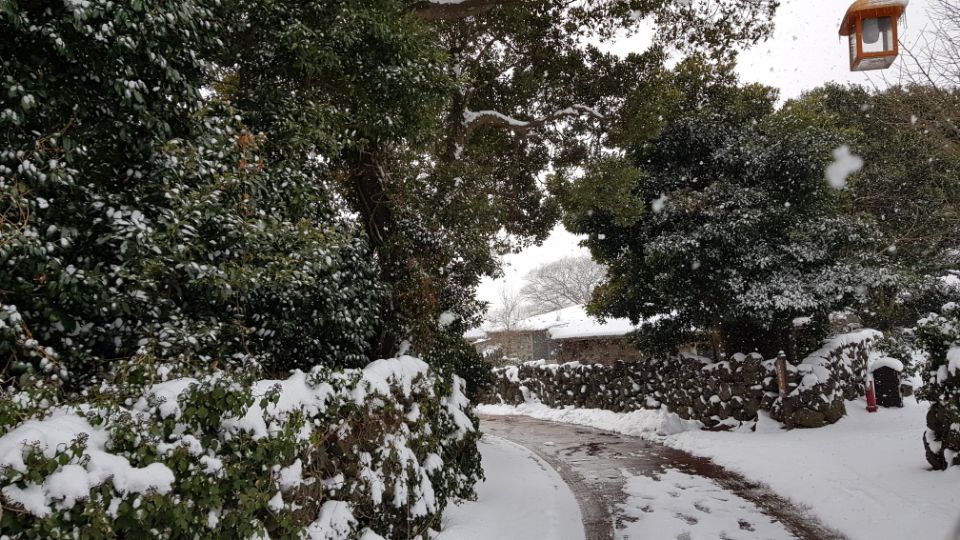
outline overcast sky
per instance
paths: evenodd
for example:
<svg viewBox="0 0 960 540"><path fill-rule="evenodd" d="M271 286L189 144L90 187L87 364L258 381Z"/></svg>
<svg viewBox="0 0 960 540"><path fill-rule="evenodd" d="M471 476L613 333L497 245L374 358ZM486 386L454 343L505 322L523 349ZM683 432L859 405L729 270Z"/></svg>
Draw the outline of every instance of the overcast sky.
<svg viewBox="0 0 960 540"><path fill-rule="evenodd" d="M777 15L774 35L768 40L741 54L737 71L744 82L758 82L779 88L783 99L797 97L804 91L831 81L844 83L848 82L880 87L897 80L902 58L884 72L850 73L846 40L841 41L838 35L839 25L848 5L845 0L783 0ZM517 290L523 285L523 276L538 265L566 256L589 253L578 245L578 238L558 226L542 246L533 247L505 259L505 278L497 281L485 279L476 292L480 298L495 304L503 286ZM900 25L900 40L909 47L925 29L928 21L927 12L928 0L911 0L905 20ZM619 54L645 48L646 40L641 36L615 44L611 49Z"/></svg>

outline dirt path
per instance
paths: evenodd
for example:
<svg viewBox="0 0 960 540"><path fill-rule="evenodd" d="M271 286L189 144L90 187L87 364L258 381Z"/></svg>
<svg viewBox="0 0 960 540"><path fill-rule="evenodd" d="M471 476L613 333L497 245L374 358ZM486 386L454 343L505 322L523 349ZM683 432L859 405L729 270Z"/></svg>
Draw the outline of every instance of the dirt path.
<svg viewBox="0 0 960 540"><path fill-rule="evenodd" d="M520 416L481 416L481 429L486 432L521 444L539 455L554 467L573 491L581 507L587 540L613 540L617 531L619 538L631 538L629 531L633 523L649 517L645 514L629 511L631 505L636 506L636 499L629 501L624 489L631 476L641 476L658 482L673 471L712 481L719 487L718 492L731 494L755 507L738 519L741 531L757 531L758 538L767 527L774 526L801 540L843 540L842 535L825 527L806 511L760 485L728 471L708 460L641 439L584 427L539 420ZM696 502L689 503L690 508L683 507L685 499L678 492L688 486L663 482L662 490L677 499L665 498L670 502L668 519L681 519L696 525L698 520L711 519L711 510ZM657 510L663 515L664 509L653 503L639 509L652 519ZM655 500L655 496L639 494L644 499ZM676 538L689 538L689 534L681 532ZM713 492L712 499L727 502Z"/></svg>

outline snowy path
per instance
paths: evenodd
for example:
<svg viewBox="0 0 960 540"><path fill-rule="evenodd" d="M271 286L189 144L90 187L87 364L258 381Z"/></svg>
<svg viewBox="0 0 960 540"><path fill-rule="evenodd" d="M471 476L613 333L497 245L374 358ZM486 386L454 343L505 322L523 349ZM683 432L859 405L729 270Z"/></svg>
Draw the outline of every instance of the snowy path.
<svg viewBox="0 0 960 540"><path fill-rule="evenodd" d="M486 478L477 488L478 500L447 509L444 515L443 529L438 540L585 540L581 515L576 499L561 477L542 459L522 446L495 436L484 435L479 444Z"/></svg>
<svg viewBox="0 0 960 540"><path fill-rule="evenodd" d="M924 457L921 439L928 404L907 399L903 408L882 409L873 415L865 411L865 402L861 399L846 402L847 415L835 424L817 429L785 431L765 413L761 413L756 432L710 432L697 429L687 431L662 411L641 410L623 413L592 409L553 409L533 402L519 406L487 405L478 408L487 415L523 415L542 420L562 422L572 429L587 426L653 441L710 460L727 471L738 473L805 508L828 527L839 530L851 540L960 540L960 467L945 471L931 471Z"/></svg>
<svg viewBox="0 0 960 540"><path fill-rule="evenodd" d="M480 429L523 445L537 453L558 471L577 496L583 516L588 540L626 539L685 540L711 539L738 540L830 540L844 537L818 524L815 519L764 488L703 459L641 439L588 428L516 416L491 417L483 416ZM532 536L487 536L487 538L537 538L546 540L561 538L542 533Z"/></svg>

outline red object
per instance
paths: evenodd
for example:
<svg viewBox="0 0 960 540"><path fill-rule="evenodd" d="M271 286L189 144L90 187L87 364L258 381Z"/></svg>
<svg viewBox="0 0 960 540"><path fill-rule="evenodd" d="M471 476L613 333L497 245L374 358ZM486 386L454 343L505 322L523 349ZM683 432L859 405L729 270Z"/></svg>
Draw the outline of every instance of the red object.
<svg viewBox="0 0 960 540"><path fill-rule="evenodd" d="M873 379L872 381L872 377L867 383L866 395L867 405L866 410L872 413L877 412L878 408L876 398Z"/></svg>

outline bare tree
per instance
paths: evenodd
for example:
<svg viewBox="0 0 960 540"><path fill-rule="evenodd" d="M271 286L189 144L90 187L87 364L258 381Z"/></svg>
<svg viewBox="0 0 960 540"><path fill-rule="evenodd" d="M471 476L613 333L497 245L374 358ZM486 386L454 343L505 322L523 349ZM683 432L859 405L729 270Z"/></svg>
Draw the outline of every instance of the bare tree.
<svg viewBox="0 0 960 540"><path fill-rule="evenodd" d="M509 284L504 284L500 287L499 294L499 303L489 311L487 318L489 322L499 329L508 331L516 329L520 321L527 317L530 312L529 307L523 295L516 292Z"/></svg>
<svg viewBox="0 0 960 540"><path fill-rule="evenodd" d="M919 84L927 84L939 89L955 88L960 82L960 4L955 0L932 0L928 9L930 22L914 43L902 43L901 47L906 57L905 72L901 72L901 80Z"/></svg>
<svg viewBox="0 0 960 540"><path fill-rule="evenodd" d="M527 283L520 292L528 300L537 311L545 312L589 302L593 289L605 277L605 269L587 256L567 257L540 266L526 275Z"/></svg>

